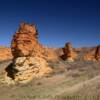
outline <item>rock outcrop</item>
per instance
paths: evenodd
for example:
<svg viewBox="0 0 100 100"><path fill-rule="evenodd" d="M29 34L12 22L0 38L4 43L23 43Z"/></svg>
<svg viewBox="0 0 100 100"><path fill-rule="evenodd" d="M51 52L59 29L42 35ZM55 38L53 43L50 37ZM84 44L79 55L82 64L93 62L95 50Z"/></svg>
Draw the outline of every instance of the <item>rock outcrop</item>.
<svg viewBox="0 0 100 100"><path fill-rule="evenodd" d="M100 61L100 45L96 46L98 47L93 48L87 52L84 56L84 60L91 61Z"/></svg>
<svg viewBox="0 0 100 100"><path fill-rule="evenodd" d="M60 57L64 60L68 60L66 61L73 62L74 61L76 57L76 53L74 51L71 43L69 42L67 43L66 43L64 48L62 48L63 52L63 55Z"/></svg>
<svg viewBox="0 0 100 100"><path fill-rule="evenodd" d="M10 68L6 68L7 73L6 75L16 82L24 83L29 81L33 79L33 78L40 77L44 76L52 72L52 70L48 65L48 64L45 59L45 51L44 46L41 45L38 41L38 33L35 25L25 24L27 23L22 23L19 29L15 34L12 40L11 47L12 53L14 57L13 62L11 66L8 67Z"/></svg>
<svg viewBox="0 0 100 100"><path fill-rule="evenodd" d="M19 57L17 58L16 58L13 64L6 68L7 73L8 71L7 76L8 76L10 80L11 81L7 80L8 83L12 82L12 80L15 82L25 83L30 81L34 78L38 78L44 76L45 76L52 72L52 70L48 65L48 64L44 59L37 57Z"/></svg>
<svg viewBox="0 0 100 100"><path fill-rule="evenodd" d="M36 28L35 25L31 25L23 23L22 23L19 29L15 35L14 35L11 45L12 55L13 53L14 58L28 56L39 56L39 57L43 55L44 51L44 49L42 45L38 43L38 39L37 36L38 38L38 33Z"/></svg>
<svg viewBox="0 0 100 100"><path fill-rule="evenodd" d="M11 53L11 49L6 47L2 47L1 49L0 47L0 61L4 61L12 59L13 57Z"/></svg>
<svg viewBox="0 0 100 100"><path fill-rule="evenodd" d="M98 61L100 61L100 45L98 45L95 52L95 59Z"/></svg>

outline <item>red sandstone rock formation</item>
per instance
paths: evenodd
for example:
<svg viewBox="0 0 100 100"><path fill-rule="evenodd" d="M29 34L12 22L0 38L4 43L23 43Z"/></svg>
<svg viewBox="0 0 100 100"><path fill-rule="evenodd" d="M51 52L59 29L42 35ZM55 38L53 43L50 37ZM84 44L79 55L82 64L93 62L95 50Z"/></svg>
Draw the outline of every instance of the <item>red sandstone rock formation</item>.
<svg viewBox="0 0 100 100"><path fill-rule="evenodd" d="M11 45L12 55L13 53L14 58L21 57L25 57L29 56L33 57L35 56L43 58L47 60L56 60L58 59L55 51L52 47L52 49L50 48L45 47L38 42L38 32L35 26L36 25L31 25L23 23L23 24L20 25L20 27L13 37L13 39Z"/></svg>
<svg viewBox="0 0 100 100"><path fill-rule="evenodd" d="M65 54L62 55L62 59L70 61L74 61L75 57L76 59L76 54L73 49L72 45L69 41L68 43L66 43L64 48L63 49L63 53Z"/></svg>
<svg viewBox="0 0 100 100"><path fill-rule="evenodd" d="M6 68L7 74L9 76L7 80L12 79L16 82L17 80L17 82L21 82L22 83L27 82L34 78L34 77L38 77L45 76L47 74L52 72L52 70L48 65L48 64L45 59L45 50L46 50L38 41L38 33L36 28L35 25L25 24L27 23L22 23L20 26L20 27L16 33L15 34L12 41L11 46L12 53L14 57L12 66L9 66L9 68ZM9 83L8 80L7 82Z"/></svg>
<svg viewBox="0 0 100 100"><path fill-rule="evenodd" d="M11 53L11 49L10 48L2 47L4 48L0 48L0 61L2 61L9 60L13 58Z"/></svg>
<svg viewBox="0 0 100 100"><path fill-rule="evenodd" d="M95 61L100 61L100 45L96 46L98 47L92 48L91 50L87 50L89 51L84 55L84 60Z"/></svg>
<svg viewBox="0 0 100 100"><path fill-rule="evenodd" d="M37 30L35 26L36 25L31 25L23 23L24 24L21 24L19 29L15 35L14 35L11 46L12 53L15 59L17 57L31 56L35 56L35 54L39 54L39 50L42 51L43 50L41 45L39 44L37 39L39 38L37 38L38 34Z"/></svg>

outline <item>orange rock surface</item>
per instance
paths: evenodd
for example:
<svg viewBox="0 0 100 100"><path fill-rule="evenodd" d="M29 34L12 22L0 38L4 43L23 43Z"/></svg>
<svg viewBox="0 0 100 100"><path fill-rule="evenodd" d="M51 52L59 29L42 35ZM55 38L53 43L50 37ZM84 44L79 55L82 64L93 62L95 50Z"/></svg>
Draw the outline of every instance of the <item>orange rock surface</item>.
<svg viewBox="0 0 100 100"><path fill-rule="evenodd" d="M98 46L88 51L84 56L84 60L95 61L100 61L100 45L98 45Z"/></svg>
<svg viewBox="0 0 100 100"><path fill-rule="evenodd" d="M11 53L11 49L9 48L3 47L5 48L0 48L0 61L2 61L9 60L13 58Z"/></svg>
<svg viewBox="0 0 100 100"><path fill-rule="evenodd" d="M42 47L43 46L39 44L37 39L38 33L36 28L35 25L32 25L23 23L23 24L20 25L20 27L13 37L13 39L11 45L12 55L13 53L14 58L18 57L31 56L39 55L41 54L39 53L43 51Z"/></svg>
<svg viewBox="0 0 100 100"><path fill-rule="evenodd" d="M76 54L73 49L72 44L68 42L69 43L66 43L64 48L61 49L63 49L63 53L65 54L62 55L62 59L72 61L74 61L75 57L76 59Z"/></svg>
<svg viewBox="0 0 100 100"><path fill-rule="evenodd" d="M24 83L32 80L33 78L37 77L46 76L44 75L48 74L52 72L52 70L49 66L46 60L46 52L48 52L48 50L38 42L38 33L36 28L35 25L28 24L26 23L22 23L20 26L20 27L13 37L11 45L11 48L13 56L14 56L13 63L10 67L9 65L7 69L6 67L6 70L8 74L5 74L10 77L10 81L11 79L15 82L18 81L16 82Z"/></svg>

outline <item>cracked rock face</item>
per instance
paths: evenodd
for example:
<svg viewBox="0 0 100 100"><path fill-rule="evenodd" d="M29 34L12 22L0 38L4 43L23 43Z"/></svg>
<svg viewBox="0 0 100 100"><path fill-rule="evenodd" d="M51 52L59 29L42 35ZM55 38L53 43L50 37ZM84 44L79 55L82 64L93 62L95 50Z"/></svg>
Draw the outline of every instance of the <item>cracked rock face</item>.
<svg viewBox="0 0 100 100"><path fill-rule="evenodd" d="M44 58L45 49L44 48L38 41L38 33L36 28L35 25L28 24L24 23L23 22L20 26L20 27L16 33L15 34L12 40L11 47L12 53L14 57L12 65L8 66L6 69L6 76L13 80L15 82L25 83L30 81L34 78L41 77L46 75L52 72L52 70L48 65L48 64Z"/></svg>
<svg viewBox="0 0 100 100"><path fill-rule="evenodd" d="M19 71L14 75L15 81L18 81L24 83L30 81L34 78L39 77L41 77L51 72L52 71L50 67L49 69L47 62L43 59L38 57L18 57L15 61L14 66L15 70Z"/></svg>

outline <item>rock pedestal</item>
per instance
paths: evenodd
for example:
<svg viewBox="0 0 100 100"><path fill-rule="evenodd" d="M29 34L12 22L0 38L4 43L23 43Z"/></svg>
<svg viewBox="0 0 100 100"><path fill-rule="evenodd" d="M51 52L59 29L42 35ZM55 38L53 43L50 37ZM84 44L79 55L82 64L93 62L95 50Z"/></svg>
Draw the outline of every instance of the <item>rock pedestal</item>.
<svg viewBox="0 0 100 100"><path fill-rule="evenodd" d="M48 65L48 64L44 58L43 59L45 51L43 46L40 43L39 45L38 38L38 33L36 28L35 25L25 24L27 23L22 23L20 26L20 27L13 37L12 41L11 46L12 53L14 57L12 65L7 68L6 69L7 74L6 75L15 82L25 83L28 82L34 78L39 77L41 77L46 75L52 72L52 70Z"/></svg>
<svg viewBox="0 0 100 100"><path fill-rule="evenodd" d="M62 48L63 52L62 59L65 60L70 61L68 62L73 62L76 56L75 51L74 53L72 45L69 41L68 43L66 43L64 48Z"/></svg>

